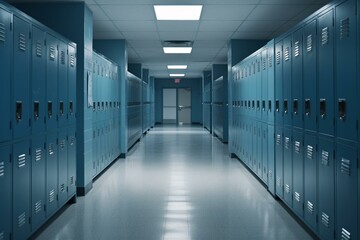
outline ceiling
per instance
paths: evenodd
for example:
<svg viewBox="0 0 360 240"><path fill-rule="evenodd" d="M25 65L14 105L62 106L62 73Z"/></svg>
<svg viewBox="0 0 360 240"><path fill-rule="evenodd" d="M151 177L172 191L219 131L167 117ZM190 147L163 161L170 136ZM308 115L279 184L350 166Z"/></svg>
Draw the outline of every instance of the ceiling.
<svg viewBox="0 0 360 240"><path fill-rule="evenodd" d="M186 77L197 77L202 76L202 71L211 69L212 63L227 63L227 42L231 39L270 39L279 35L330 1L328 0L84 0L93 12L94 18L94 39L126 39L128 44L129 63L142 63L143 68L149 68L151 76L160 77L168 77L170 73L186 73ZM153 4L203 4L203 9L200 21L156 21ZM188 40L194 42L192 53L183 55L164 55L161 42L167 40ZM167 70L167 64L188 64L188 70ZM20 0L8 0L14 2ZM38 0L26 0L29 2Z"/></svg>

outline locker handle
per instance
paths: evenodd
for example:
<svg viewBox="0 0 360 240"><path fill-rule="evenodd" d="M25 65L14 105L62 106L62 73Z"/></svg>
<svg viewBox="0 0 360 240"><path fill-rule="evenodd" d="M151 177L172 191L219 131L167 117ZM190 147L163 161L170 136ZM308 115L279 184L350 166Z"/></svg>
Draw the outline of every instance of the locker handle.
<svg viewBox="0 0 360 240"><path fill-rule="evenodd" d="M257 107L257 111L260 111L260 101L258 99L256 103Z"/></svg>
<svg viewBox="0 0 360 240"><path fill-rule="evenodd" d="M247 101L245 101L245 108L247 108Z"/></svg>
<svg viewBox="0 0 360 240"><path fill-rule="evenodd" d="M60 110L59 108L60 112L59 111L61 117L62 116L64 115L64 105L63 101L60 101L59 106L60 106Z"/></svg>
<svg viewBox="0 0 360 240"><path fill-rule="evenodd" d="M345 121L346 115L346 99L338 99L339 111L339 116L340 120Z"/></svg>
<svg viewBox="0 0 360 240"><path fill-rule="evenodd" d="M16 101L16 120L17 122L21 121L22 117L22 101Z"/></svg>
<svg viewBox="0 0 360 240"><path fill-rule="evenodd" d="M34 101L34 119L37 120L39 119L39 101Z"/></svg>
<svg viewBox="0 0 360 240"><path fill-rule="evenodd" d="M280 108L280 104L279 100L276 100L276 104L275 109L276 107L276 112L279 112Z"/></svg>
<svg viewBox="0 0 360 240"><path fill-rule="evenodd" d="M268 102L268 107L270 113L272 110L272 102L270 99Z"/></svg>
<svg viewBox="0 0 360 240"><path fill-rule="evenodd" d="M99 112L100 110L100 102L97 103L98 109Z"/></svg>
<svg viewBox="0 0 360 240"><path fill-rule="evenodd" d="M320 99L320 116L321 118L325 118L326 114L326 99Z"/></svg>
<svg viewBox="0 0 360 240"><path fill-rule="evenodd" d="M48 101L48 118L52 118L52 101Z"/></svg>
<svg viewBox="0 0 360 240"><path fill-rule="evenodd" d="M288 100L286 99L285 98L283 103L284 105L284 113L287 114L288 112Z"/></svg>
<svg viewBox="0 0 360 240"><path fill-rule="evenodd" d="M255 109L255 102L256 101L252 100L252 109Z"/></svg>
<svg viewBox="0 0 360 240"><path fill-rule="evenodd" d="M73 113L73 101L70 101L69 104L69 112L71 116ZM95 106L95 102L94 102L93 106Z"/></svg>
<svg viewBox="0 0 360 240"><path fill-rule="evenodd" d="M97 111L96 110L96 102L93 102L93 112Z"/></svg>
<svg viewBox="0 0 360 240"><path fill-rule="evenodd" d="M293 112L296 116L298 113L298 99L294 99L293 102Z"/></svg>
<svg viewBox="0 0 360 240"><path fill-rule="evenodd" d="M265 111L266 111L266 102L264 99L262 102L262 110Z"/></svg>
<svg viewBox="0 0 360 240"><path fill-rule="evenodd" d="M103 112L104 110L104 102L101 103L102 109Z"/></svg>
<svg viewBox="0 0 360 240"><path fill-rule="evenodd" d="M309 99L305 99L305 115L308 116L310 115L311 109L311 100Z"/></svg>

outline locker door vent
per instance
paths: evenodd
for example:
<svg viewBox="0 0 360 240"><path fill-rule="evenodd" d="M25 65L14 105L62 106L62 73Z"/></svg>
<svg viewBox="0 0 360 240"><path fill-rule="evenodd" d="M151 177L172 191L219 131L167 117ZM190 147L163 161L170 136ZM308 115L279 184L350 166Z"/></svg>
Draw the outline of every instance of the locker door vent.
<svg viewBox="0 0 360 240"><path fill-rule="evenodd" d="M276 53L276 63L279 64L281 63L281 52L280 51Z"/></svg>
<svg viewBox="0 0 360 240"><path fill-rule="evenodd" d="M280 188L281 184L281 178L278 176L277 175L276 182L277 186L279 186Z"/></svg>
<svg viewBox="0 0 360 240"><path fill-rule="evenodd" d="M26 39L25 34L19 33L19 50L25 52L26 50Z"/></svg>
<svg viewBox="0 0 360 240"><path fill-rule="evenodd" d="M266 58L263 58L262 61L262 70L266 70Z"/></svg>
<svg viewBox="0 0 360 240"><path fill-rule="evenodd" d="M290 48L288 47L286 47L284 54L284 59L285 61L289 61L290 59Z"/></svg>
<svg viewBox="0 0 360 240"><path fill-rule="evenodd" d="M298 154L300 153L301 145L302 144L298 141L295 141L295 145L294 143L295 149L295 153Z"/></svg>
<svg viewBox="0 0 360 240"><path fill-rule="evenodd" d="M259 60L257 63L257 72L260 72L261 70L261 63Z"/></svg>
<svg viewBox="0 0 360 240"><path fill-rule="evenodd" d="M48 153L49 155L53 155L54 153L54 144L52 143L50 143L48 149Z"/></svg>
<svg viewBox="0 0 360 240"><path fill-rule="evenodd" d="M322 212L322 224L327 228L329 228L329 225L330 219L328 215L326 213Z"/></svg>
<svg viewBox="0 0 360 240"><path fill-rule="evenodd" d="M310 214L313 214L314 210L314 206L313 203L312 203L309 201L307 201L307 209Z"/></svg>
<svg viewBox="0 0 360 240"><path fill-rule="evenodd" d="M298 41L297 40L294 44L294 56L296 57L300 56L300 42Z"/></svg>
<svg viewBox="0 0 360 240"><path fill-rule="evenodd" d="M272 66L272 58L271 54L268 58L269 62L268 64L270 69Z"/></svg>
<svg viewBox="0 0 360 240"><path fill-rule="evenodd" d="M321 38L321 45L323 46L327 44L328 44L329 40L329 29L330 28L326 27L322 29Z"/></svg>
<svg viewBox="0 0 360 240"><path fill-rule="evenodd" d="M268 174L270 179L272 179L273 175L273 174L272 170L269 170Z"/></svg>
<svg viewBox="0 0 360 240"><path fill-rule="evenodd" d="M4 238L4 232L0 232L0 240L4 240L5 236Z"/></svg>
<svg viewBox="0 0 360 240"><path fill-rule="evenodd" d="M288 195L290 192L290 188L289 184L285 184L285 191Z"/></svg>
<svg viewBox="0 0 360 240"><path fill-rule="evenodd" d="M284 145L286 149L289 149L290 147L290 138L289 137L285 137L285 141Z"/></svg>
<svg viewBox="0 0 360 240"><path fill-rule="evenodd" d="M65 140L61 140L60 143L60 148L63 149L65 148Z"/></svg>
<svg viewBox="0 0 360 240"><path fill-rule="evenodd" d="M42 150L43 149L39 148L35 150L35 161L40 161L42 157Z"/></svg>
<svg viewBox="0 0 360 240"><path fill-rule="evenodd" d="M35 206L35 214L39 214L37 213L41 212L42 208L42 202L40 199L37 203L36 201L34 208Z"/></svg>
<svg viewBox="0 0 360 240"><path fill-rule="evenodd" d="M300 202L300 198L301 200L300 195L298 192L295 192L294 197L295 195L295 200L298 202Z"/></svg>
<svg viewBox="0 0 360 240"><path fill-rule="evenodd" d="M65 192L65 184L61 184L60 188L60 192L63 193Z"/></svg>
<svg viewBox="0 0 360 240"><path fill-rule="evenodd" d="M279 145L281 144L281 136L282 135L278 134L276 136L276 144Z"/></svg>
<svg viewBox="0 0 360 240"><path fill-rule="evenodd" d="M61 51L60 55L61 57L61 64L63 64L64 66L65 62L65 51Z"/></svg>
<svg viewBox="0 0 360 240"><path fill-rule="evenodd" d="M53 188L49 193L49 203L52 203L55 199L55 191Z"/></svg>
<svg viewBox="0 0 360 240"><path fill-rule="evenodd" d="M72 136L70 138L70 144L72 147L75 143L75 138L76 137Z"/></svg>
<svg viewBox="0 0 360 240"><path fill-rule="evenodd" d="M346 175L350 176L351 172L351 161L347 159L343 158L341 160L341 173Z"/></svg>
<svg viewBox="0 0 360 240"><path fill-rule="evenodd" d="M350 35L350 19L348 18L344 19L343 18L340 22L340 39L348 38Z"/></svg>
<svg viewBox="0 0 360 240"><path fill-rule="evenodd" d="M328 166L329 164L329 153L326 151L322 150L321 159L321 164L325 166Z"/></svg>
<svg viewBox="0 0 360 240"><path fill-rule="evenodd" d="M55 61L55 47L51 46L49 49L49 58L51 61Z"/></svg>
<svg viewBox="0 0 360 240"><path fill-rule="evenodd" d="M73 67L75 66L75 56L74 55L70 55L70 66Z"/></svg>
<svg viewBox="0 0 360 240"><path fill-rule="evenodd" d="M42 44L40 42L36 42L35 48L35 52L37 57L41 57L42 55Z"/></svg>
<svg viewBox="0 0 360 240"><path fill-rule="evenodd" d="M24 167L26 164L26 154L22 154L18 156L18 168Z"/></svg>
<svg viewBox="0 0 360 240"><path fill-rule="evenodd" d="M70 185L73 186L75 182L74 180L74 176L71 176L70 181Z"/></svg>
<svg viewBox="0 0 360 240"><path fill-rule="evenodd" d="M313 147L309 145L307 147L307 158L309 159L313 159Z"/></svg>
<svg viewBox="0 0 360 240"><path fill-rule="evenodd" d="M26 222L26 214L24 211L22 214L18 216L18 227L21 228Z"/></svg>
<svg viewBox="0 0 360 240"><path fill-rule="evenodd" d="M307 49L306 49L308 53L312 51L313 47L313 38L312 34L311 34L307 36Z"/></svg>
<svg viewBox="0 0 360 240"><path fill-rule="evenodd" d="M0 24L0 40L1 42L5 42L6 40L6 31L5 24L1 23Z"/></svg>
<svg viewBox="0 0 360 240"><path fill-rule="evenodd" d="M0 177L4 176L5 174L5 167L4 164L5 166L4 162L0 162Z"/></svg>
<svg viewBox="0 0 360 240"><path fill-rule="evenodd" d="M351 235L350 232L349 232L344 228L342 228L341 235L341 240L350 240L351 239Z"/></svg>

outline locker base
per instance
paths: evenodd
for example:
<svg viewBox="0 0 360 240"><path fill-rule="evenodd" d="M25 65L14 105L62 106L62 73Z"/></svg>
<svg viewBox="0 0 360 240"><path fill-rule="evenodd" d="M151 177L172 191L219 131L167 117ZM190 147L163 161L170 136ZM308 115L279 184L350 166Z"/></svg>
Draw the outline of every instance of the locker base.
<svg viewBox="0 0 360 240"><path fill-rule="evenodd" d="M90 182L85 186L83 187L77 187L77 195L80 196L84 196L93 188L93 184L92 181Z"/></svg>

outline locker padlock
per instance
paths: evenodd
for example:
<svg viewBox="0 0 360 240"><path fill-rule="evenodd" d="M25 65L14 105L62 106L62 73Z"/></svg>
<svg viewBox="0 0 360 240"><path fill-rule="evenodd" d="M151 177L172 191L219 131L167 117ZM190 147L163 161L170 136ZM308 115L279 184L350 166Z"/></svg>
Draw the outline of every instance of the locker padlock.
<svg viewBox="0 0 360 240"><path fill-rule="evenodd" d="M16 104L16 120L17 122L21 121L22 117L22 101L17 101Z"/></svg>
<svg viewBox="0 0 360 240"><path fill-rule="evenodd" d="M34 101L34 120L38 120L39 116L39 101Z"/></svg>
<svg viewBox="0 0 360 240"><path fill-rule="evenodd" d="M309 99L305 99L305 115L308 116L310 115L311 109L311 100Z"/></svg>
<svg viewBox="0 0 360 240"><path fill-rule="evenodd" d="M326 99L320 99L320 114L321 118L325 118L326 114Z"/></svg>
<svg viewBox="0 0 360 240"><path fill-rule="evenodd" d="M346 117L346 99L338 99L339 111L339 119L343 121L345 121Z"/></svg>

